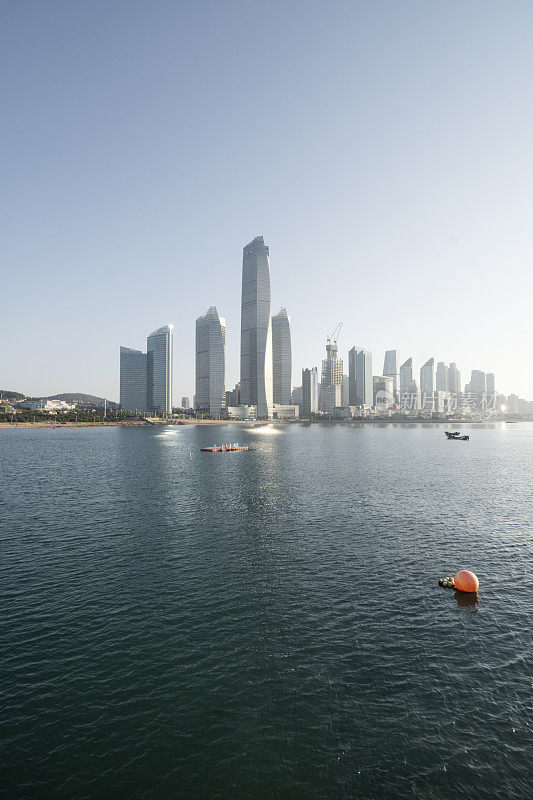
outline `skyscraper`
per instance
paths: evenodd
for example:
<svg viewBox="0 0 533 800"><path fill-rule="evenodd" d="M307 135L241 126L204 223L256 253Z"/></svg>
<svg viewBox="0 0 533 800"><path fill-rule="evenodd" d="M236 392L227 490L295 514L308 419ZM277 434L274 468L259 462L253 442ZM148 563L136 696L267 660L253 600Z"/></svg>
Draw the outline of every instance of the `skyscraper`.
<svg viewBox="0 0 533 800"><path fill-rule="evenodd" d="M172 413L172 372L173 350L173 325L166 325L151 333L147 339L147 406L149 410L161 413Z"/></svg>
<svg viewBox="0 0 533 800"><path fill-rule="evenodd" d="M383 376L389 377L393 378L393 392L396 403L399 398L400 387L399 364L399 356L397 350L389 350L385 352L383 372Z"/></svg>
<svg viewBox="0 0 533 800"><path fill-rule="evenodd" d="M349 407L349 376L344 373L342 377L341 396L341 406L345 407Z"/></svg>
<svg viewBox="0 0 533 800"><path fill-rule="evenodd" d="M270 281L269 248L264 243L263 236L259 236L243 248L241 313L241 403L245 405L257 405L257 418L271 417L273 409L272 350L272 331L270 311L271 301Z"/></svg>
<svg viewBox="0 0 533 800"><path fill-rule="evenodd" d="M124 410L133 411L144 413L147 407L147 355L141 351L120 346L120 405Z"/></svg>
<svg viewBox="0 0 533 800"><path fill-rule="evenodd" d="M272 345L273 367L273 402L277 404L290 404L291 400L292 363L290 318L283 307L276 315L272 316Z"/></svg>
<svg viewBox="0 0 533 800"><path fill-rule="evenodd" d="M422 405L423 410L434 411L435 374L434 359L432 356L421 368L420 373L420 389Z"/></svg>
<svg viewBox="0 0 533 800"><path fill-rule="evenodd" d="M448 374L449 370L447 366L442 362L438 362L436 372L436 390L441 391L448 392Z"/></svg>
<svg viewBox="0 0 533 800"><path fill-rule="evenodd" d="M450 362L448 369L448 391L457 395L461 393L461 378L460 373L455 362Z"/></svg>
<svg viewBox="0 0 533 800"><path fill-rule="evenodd" d="M333 402L335 407L341 405L342 395L343 360L338 357L338 347L336 341L328 338L326 348L326 358L322 362L322 371L319 404L320 410L330 409ZM325 392L331 386L336 386L339 390L329 391Z"/></svg>
<svg viewBox="0 0 533 800"><path fill-rule="evenodd" d="M486 381L486 376L485 372L478 370L472 370L471 373L470 387L470 391L480 395L486 393L487 388Z"/></svg>
<svg viewBox="0 0 533 800"><path fill-rule="evenodd" d="M225 403L225 320L219 316L216 307L212 306L196 320L196 410L208 413L212 416L219 416Z"/></svg>
<svg viewBox="0 0 533 800"><path fill-rule="evenodd" d="M316 367L309 369L302 369L302 415L309 415L318 411L318 372Z"/></svg>
<svg viewBox="0 0 533 800"><path fill-rule="evenodd" d="M413 380L412 362L412 358L410 357L401 365L400 370L400 396L404 395L408 391L408 387L409 387Z"/></svg>
<svg viewBox="0 0 533 800"><path fill-rule="evenodd" d="M349 406L356 406L356 348L352 347L348 353L348 384Z"/></svg>
<svg viewBox="0 0 533 800"><path fill-rule="evenodd" d="M373 403L372 353L359 347L353 347L349 352L349 405L367 405L371 407Z"/></svg>

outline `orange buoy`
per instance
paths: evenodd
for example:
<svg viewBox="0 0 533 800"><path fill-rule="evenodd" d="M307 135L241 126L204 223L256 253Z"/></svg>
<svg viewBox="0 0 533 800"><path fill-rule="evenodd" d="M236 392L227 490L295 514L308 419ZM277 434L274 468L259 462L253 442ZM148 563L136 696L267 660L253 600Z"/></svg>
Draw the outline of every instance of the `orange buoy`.
<svg viewBox="0 0 533 800"><path fill-rule="evenodd" d="M454 577L455 588L464 592L477 592L479 585L479 581L476 575L472 572L468 570L459 570Z"/></svg>

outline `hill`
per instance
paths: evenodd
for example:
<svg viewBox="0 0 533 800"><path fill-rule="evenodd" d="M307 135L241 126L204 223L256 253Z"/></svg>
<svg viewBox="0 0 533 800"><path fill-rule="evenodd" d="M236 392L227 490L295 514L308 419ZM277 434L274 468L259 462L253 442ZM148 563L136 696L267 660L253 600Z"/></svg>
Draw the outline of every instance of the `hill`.
<svg viewBox="0 0 533 800"><path fill-rule="evenodd" d="M0 398L5 399L12 399L21 400L25 399L26 395L22 394L22 393L11 390L0 389Z"/></svg>

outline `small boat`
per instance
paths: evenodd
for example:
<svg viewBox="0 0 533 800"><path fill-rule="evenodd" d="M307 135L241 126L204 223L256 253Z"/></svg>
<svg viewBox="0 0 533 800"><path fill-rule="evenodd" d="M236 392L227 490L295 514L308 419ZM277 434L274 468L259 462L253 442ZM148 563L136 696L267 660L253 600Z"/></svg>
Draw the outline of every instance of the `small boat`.
<svg viewBox="0 0 533 800"><path fill-rule="evenodd" d="M459 431L453 432L445 431L445 434L449 440L451 438L456 438L458 437L460 433Z"/></svg>
<svg viewBox="0 0 533 800"><path fill-rule="evenodd" d="M445 432L449 440L458 440L465 441L469 440L469 435L464 435L460 436L459 433L460 432L454 433Z"/></svg>
<svg viewBox="0 0 533 800"><path fill-rule="evenodd" d="M246 450L250 449L246 446L239 445L239 443L233 443L235 444L213 445L215 446L201 448L201 452L217 453L222 452L248 451Z"/></svg>

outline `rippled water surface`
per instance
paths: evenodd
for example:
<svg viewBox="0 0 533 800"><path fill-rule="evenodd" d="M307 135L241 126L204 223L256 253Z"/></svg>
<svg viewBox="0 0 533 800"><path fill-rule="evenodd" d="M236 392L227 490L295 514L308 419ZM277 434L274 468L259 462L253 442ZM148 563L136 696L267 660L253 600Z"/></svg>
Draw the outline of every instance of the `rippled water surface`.
<svg viewBox="0 0 533 800"><path fill-rule="evenodd" d="M252 430L239 427L0 429L0 599L0 796L8 798L333 798L526 798L532 796L531 644L529 631L532 593L531 500L533 425L472 426L470 442L448 442L441 426L291 426ZM437 586L437 579L461 568L473 568L481 582L478 602ZM200 446L238 439L251 447L248 453L201 454Z"/></svg>

